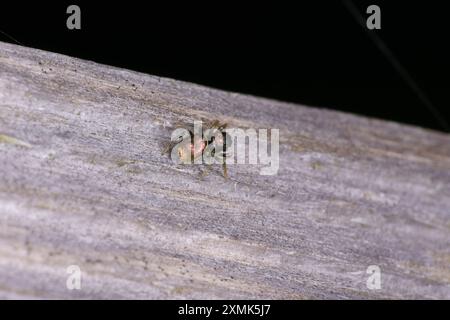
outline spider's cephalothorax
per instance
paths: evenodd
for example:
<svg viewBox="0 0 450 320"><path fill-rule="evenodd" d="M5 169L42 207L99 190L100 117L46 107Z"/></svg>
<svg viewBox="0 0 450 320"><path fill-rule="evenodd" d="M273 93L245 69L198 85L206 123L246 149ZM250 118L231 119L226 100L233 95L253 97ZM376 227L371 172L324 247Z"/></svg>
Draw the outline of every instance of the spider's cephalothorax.
<svg viewBox="0 0 450 320"><path fill-rule="evenodd" d="M206 164L211 165L214 159L223 165L224 178L228 178L225 158L227 154L228 144L231 144L231 140L225 131L227 124L214 120L215 121L208 122L199 130L194 126L180 126L187 131L189 134L179 137L179 140L170 142L163 152L171 152L172 155L176 155L179 161L184 164L189 164L194 163L200 159Z"/></svg>

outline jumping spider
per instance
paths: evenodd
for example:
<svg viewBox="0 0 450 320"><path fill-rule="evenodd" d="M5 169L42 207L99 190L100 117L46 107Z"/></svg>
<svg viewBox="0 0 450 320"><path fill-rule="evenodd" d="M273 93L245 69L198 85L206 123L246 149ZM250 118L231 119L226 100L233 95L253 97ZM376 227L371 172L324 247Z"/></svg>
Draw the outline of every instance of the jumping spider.
<svg viewBox="0 0 450 320"><path fill-rule="evenodd" d="M227 150L231 144L231 140L229 136L225 131L227 124L216 120L204 122L203 124L201 132L196 132L195 126L191 125L185 125L181 124L176 127L178 128L187 129L185 136L180 135L176 141L172 141L168 143L163 150L163 154L168 153L173 154L174 148L180 162L184 164L190 164L201 157L204 159L219 159L222 164L224 179L228 178L226 162ZM203 176L207 174L211 167L211 163L208 163L207 171L203 172Z"/></svg>

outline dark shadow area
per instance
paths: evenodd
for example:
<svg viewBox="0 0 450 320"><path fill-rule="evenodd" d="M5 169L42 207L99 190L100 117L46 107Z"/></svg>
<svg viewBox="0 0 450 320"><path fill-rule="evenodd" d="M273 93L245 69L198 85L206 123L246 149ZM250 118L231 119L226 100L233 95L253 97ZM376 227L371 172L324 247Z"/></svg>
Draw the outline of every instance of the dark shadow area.
<svg viewBox="0 0 450 320"><path fill-rule="evenodd" d="M380 5L382 14L382 30L368 31L360 27L341 1L313 1L292 5L277 3L267 4L255 3L246 7L228 2L213 3L209 2L183 3L130 2L66 1L43 3L2 4L0 19L0 41L14 42L12 37L24 45L147 73L201 84L222 89L314 106L323 107L445 131L442 126L374 44L366 32L376 32L379 38L388 46L421 89L428 97L445 121L450 122L449 74L450 68L448 43L449 35L448 14L443 2L415 2L381 1L373 2L352 0L366 18L365 10L370 3ZM66 26L66 9L71 3L81 6L81 30L68 30Z"/></svg>

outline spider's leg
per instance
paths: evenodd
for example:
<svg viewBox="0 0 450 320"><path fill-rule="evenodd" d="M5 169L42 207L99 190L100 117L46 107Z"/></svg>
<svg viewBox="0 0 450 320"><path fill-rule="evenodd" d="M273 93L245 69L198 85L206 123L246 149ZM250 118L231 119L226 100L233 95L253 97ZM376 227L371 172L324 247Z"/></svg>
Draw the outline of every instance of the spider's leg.
<svg viewBox="0 0 450 320"><path fill-rule="evenodd" d="M207 168L201 173L202 178L208 175L212 168L212 166L213 165L209 164L205 167Z"/></svg>
<svg viewBox="0 0 450 320"><path fill-rule="evenodd" d="M223 170L224 178L227 179L228 179L227 169L226 162L225 160L222 165L223 166Z"/></svg>
<svg viewBox="0 0 450 320"><path fill-rule="evenodd" d="M219 128L220 122L217 120L212 120L214 121L209 121L205 122L205 128L210 129L215 128Z"/></svg>
<svg viewBox="0 0 450 320"><path fill-rule="evenodd" d="M171 141L169 142L164 143L164 145L161 153L162 155L170 152L172 149L176 144L175 142Z"/></svg>

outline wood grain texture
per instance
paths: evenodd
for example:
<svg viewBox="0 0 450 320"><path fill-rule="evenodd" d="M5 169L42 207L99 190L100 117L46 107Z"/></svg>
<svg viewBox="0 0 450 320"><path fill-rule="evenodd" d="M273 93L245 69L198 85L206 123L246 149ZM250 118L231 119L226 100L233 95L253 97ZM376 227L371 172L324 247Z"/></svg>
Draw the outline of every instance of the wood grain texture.
<svg viewBox="0 0 450 320"><path fill-rule="evenodd" d="M219 298L341 299L352 298L450 298L450 135L414 127L211 89L196 85L111 67L38 50L0 42L0 298L134 298L138 299ZM202 119L218 119L240 128L280 128L280 168L276 176L260 176L258 166L236 165L228 167L229 179L224 181L219 165L206 177L201 177L202 166L175 165L161 150L176 122L190 122ZM68 290L66 267L77 264L82 270L82 290ZM381 267L381 290L368 290L366 268L372 264Z"/></svg>

